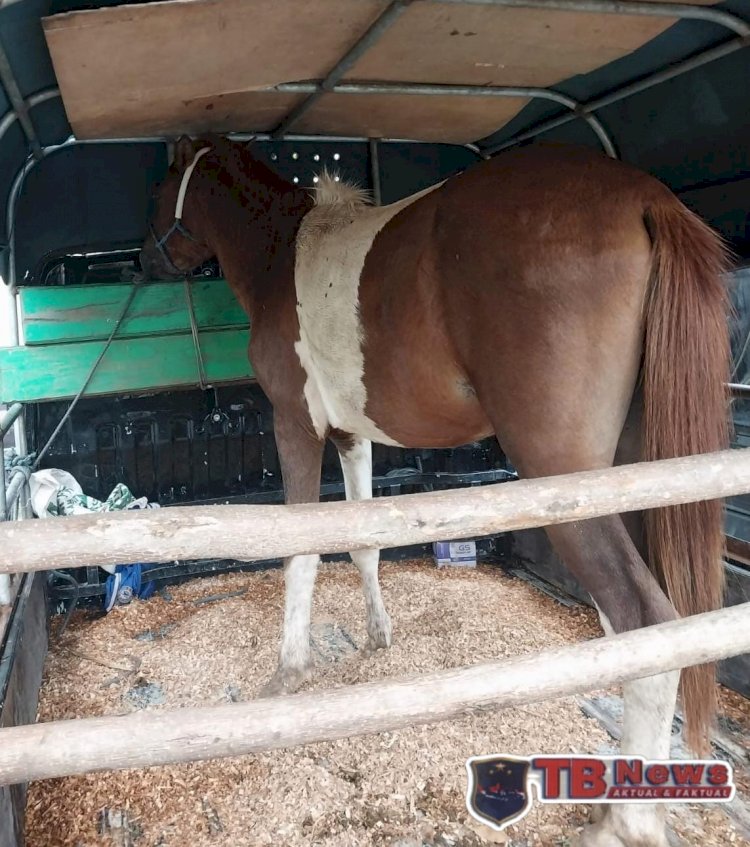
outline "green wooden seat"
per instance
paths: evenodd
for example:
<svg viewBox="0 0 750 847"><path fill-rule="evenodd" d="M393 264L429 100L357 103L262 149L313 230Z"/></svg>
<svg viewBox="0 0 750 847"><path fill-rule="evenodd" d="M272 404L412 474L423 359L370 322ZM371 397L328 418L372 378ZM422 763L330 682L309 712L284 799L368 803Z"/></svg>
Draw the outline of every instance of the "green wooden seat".
<svg viewBox="0 0 750 847"><path fill-rule="evenodd" d="M70 398L79 391L125 305L131 285L88 285L50 288L32 287L19 289L22 324L26 347L0 348L0 402L29 402ZM196 386L200 382L183 281L147 283L139 286L127 315L87 389L87 396ZM213 385L252 380L253 372L247 356L250 329L248 320L225 280L191 280L192 300L207 381Z"/></svg>

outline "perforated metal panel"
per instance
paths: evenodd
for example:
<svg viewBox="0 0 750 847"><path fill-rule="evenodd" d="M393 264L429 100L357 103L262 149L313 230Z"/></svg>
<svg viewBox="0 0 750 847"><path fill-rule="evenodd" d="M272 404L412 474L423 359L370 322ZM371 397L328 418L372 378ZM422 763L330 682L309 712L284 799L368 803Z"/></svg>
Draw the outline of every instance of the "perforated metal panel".
<svg viewBox="0 0 750 847"><path fill-rule="evenodd" d="M273 417L270 404L257 384L202 392L198 390L167 392L149 396L110 397L80 401L45 459L45 465L65 469L76 477L86 493L104 500L118 482L124 482L137 497L144 496L163 505L212 501L281 502L282 485L273 432ZM459 448L443 450L413 450L375 445L373 470L378 491L421 490L426 486L465 484L503 478L506 461L494 439ZM66 403L40 403L34 408L33 443L43 444L64 413ZM338 497L343 493L342 476L335 448L329 444L324 455L323 474L324 497Z"/></svg>

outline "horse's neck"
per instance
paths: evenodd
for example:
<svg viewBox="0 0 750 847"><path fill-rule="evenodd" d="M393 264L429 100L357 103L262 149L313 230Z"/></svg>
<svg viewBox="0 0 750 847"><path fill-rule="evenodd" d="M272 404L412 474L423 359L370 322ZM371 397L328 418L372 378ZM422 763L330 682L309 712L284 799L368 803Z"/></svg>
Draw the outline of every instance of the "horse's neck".
<svg viewBox="0 0 750 847"><path fill-rule="evenodd" d="M231 192L207 198L208 214L214 230L212 241L226 278L243 307L255 323L271 307L278 307L293 295L293 280L295 237L303 217L313 204L306 193L290 187L288 191L273 191L269 186L258 186L260 190L244 192L241 204Z"/></svg>

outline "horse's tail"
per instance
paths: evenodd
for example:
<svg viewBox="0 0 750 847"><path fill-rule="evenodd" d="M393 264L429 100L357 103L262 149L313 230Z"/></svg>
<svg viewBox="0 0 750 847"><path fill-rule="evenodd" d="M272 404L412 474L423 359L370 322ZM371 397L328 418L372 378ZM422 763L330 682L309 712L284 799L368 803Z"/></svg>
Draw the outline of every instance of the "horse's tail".
<svg viewBox="0 0 750 847"><path fill-rule="evenodd" d="M646 461L716 451L727 447L729 438L727 387L730 363L727 290L722 275L728 266L728 256L719 236L675 198L664 195L645 212L645 221L653 242L653 268L647 301L643 376L644 390L644 451ZM723 501L713 500L661 508L645 513L648 549L651 566L681 617L720 608L723 600ZM681 688L688 743L698 752L707 752L707 737L716 709L715 666L705 665L683 670Z"/></svg>

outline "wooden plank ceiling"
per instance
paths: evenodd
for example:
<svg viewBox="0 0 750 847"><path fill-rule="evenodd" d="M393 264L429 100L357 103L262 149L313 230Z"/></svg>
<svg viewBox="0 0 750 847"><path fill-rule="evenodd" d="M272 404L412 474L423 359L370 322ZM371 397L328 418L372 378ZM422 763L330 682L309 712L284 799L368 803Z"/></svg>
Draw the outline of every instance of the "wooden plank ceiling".
<svg viewBox="0 0 750 847"><path fill-rule="evenodd" d="M388 5L385 0L170 0L163 2L112 7L55 15L44 20L45 34L71 127L79 139L238 131L271 131L304 96L272 90L279 83L322 79ZM577 74L585 73L628 54L672 25L674 19L451 4L421 0L412 4L348 73L344 80L548 87ZM458 97L384 94L354 95L328 93L292 129L313 134L411 138L462 143L486 136L510 120L527 102L520 98ZM711 5L713 0L687 0L695 5Z"/></svg>

